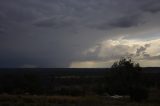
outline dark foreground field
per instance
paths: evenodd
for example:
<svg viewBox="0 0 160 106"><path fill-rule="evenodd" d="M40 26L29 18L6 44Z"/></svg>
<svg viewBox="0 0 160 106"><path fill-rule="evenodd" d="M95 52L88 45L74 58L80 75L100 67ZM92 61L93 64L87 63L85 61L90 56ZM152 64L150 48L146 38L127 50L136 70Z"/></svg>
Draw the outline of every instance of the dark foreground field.
<svg viewBox="0 0 160 106"><path fill-rule="evenodd" d="M131 101L129 97L125 96L120 98L114 98L109 95L105 92L105 79L104 75L110 70L108 69L0 69L0 106L160 106L160 79L159 68L145 68L143 72L143 76L147 79L143 82L150 88L149 94L149 98L143 102L139 102Z"/></svg>
<svg viewBox="0 0 160 106"><path fill-rule="evenodd" d="M135 102L131 101L130 100L128 97L118 98L114 98L107 96L98 96L94 95L86 96L46 96L28 95L8 95L6 94L0 95L0 106L160 106L160 90L156 89L152 89L150 93L150 98L147 98L149 99L140 103Z"/></svg>

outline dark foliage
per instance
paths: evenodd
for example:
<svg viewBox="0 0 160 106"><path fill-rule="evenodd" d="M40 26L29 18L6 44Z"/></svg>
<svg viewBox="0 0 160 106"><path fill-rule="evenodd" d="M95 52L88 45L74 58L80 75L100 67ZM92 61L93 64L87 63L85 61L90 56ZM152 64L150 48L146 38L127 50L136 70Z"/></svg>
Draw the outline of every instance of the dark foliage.
<svg viewBox="0 0 160 106"><path fill-rule="evenodd" d="M147 95L148 95L146 89L142 89L144 86L143 82L143 78L141 74L141 71L142 69L139 64L134 62L131 58L122 58L120 61L116 62L112 65L111 70L109 74L107 74L106 79L106 86L107 92L111 95L116 95L114 94L123 95L130 95L131 99L133 100L140 101L147 98L146 94Z"/></svg>

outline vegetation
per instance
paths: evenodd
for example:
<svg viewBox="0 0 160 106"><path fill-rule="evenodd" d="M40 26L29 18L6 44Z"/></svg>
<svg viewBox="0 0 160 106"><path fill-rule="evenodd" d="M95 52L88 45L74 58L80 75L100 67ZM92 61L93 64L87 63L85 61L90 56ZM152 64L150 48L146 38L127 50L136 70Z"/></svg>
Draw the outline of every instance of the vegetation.
<svg viewBox="0 0 160 106"><path fill-rule="evenodd" d="M134 62L131 58L123 58L116 62L112 65L111 70L109 74L107 74L106 80L106 84L107 92L112 95L118 94L119 95L129 95L131 99L131 100L135 100L135 101L139 102L143 100L147 99L148 95L148 91L146 87L144 85L143 80L144 80L141 74L142 69L139 64Z"/></svg>
<svg viewBox="0 0 160 106"><path fill-rule="evenodd" d="M90 105L95 106L144 106L148 105L149 106L159 106L160 102L160 73L156 73L152 72L153 68L141 68L139 64L134 62L131 58L123 58L122 59L114 63L110 69L0 69L0 106L8 106L12 105L26 106L24 105L31 106L35 105L40 106L62 105L69 106L86 106ZM119 95L121 98L114 98L115 95ZM145 71L150 69L151 71ZM159 70L160 68L155 69Z"/></svg>
<svg viewBox="0 0 160 106"><path fill-rule="evenodd" d="M150 93L150 95L152 95L147 101L139 103L137 102L130 101L129 98L120 98L116 99L104 96L68 96L47 96L29 95L8 95L6 94L0 95L0 106L91 106L89 105L94 106L159 106L160 102L160 97L159 99L160 94L160 90L156 89L152 89L152 90Z"/></svg>

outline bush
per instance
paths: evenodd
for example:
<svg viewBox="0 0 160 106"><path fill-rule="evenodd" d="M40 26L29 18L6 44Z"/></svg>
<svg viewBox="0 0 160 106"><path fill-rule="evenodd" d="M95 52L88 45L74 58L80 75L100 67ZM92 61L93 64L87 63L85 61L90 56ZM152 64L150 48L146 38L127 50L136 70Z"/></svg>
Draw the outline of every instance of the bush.
<svg viewBox="0 0 160 106"><path fill-rule="evenodd" d="M143 82L143 78L140 71L142 70L139 64L134 62L131 58L122 58L120 61L116 62L113 64L109 73L107 73L106 80L106 86L107 92L111 95L117 95L115 94L122 95L129 95L131 98L131 100L140 101L147 99L148 95L148 91L145 87L144 83Z"/></svg>

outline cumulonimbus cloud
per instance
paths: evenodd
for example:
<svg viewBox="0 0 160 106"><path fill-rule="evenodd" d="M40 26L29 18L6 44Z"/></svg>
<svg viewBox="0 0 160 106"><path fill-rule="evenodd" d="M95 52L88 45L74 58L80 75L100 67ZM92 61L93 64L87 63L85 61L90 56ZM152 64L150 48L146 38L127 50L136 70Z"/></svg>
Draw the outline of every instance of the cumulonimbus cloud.
<svg viewBox="0 0 160 106"><path fill-rule="evenodd" d="M154 48L154 45L160 45L160 43L157 42L160 41L160 39L156 40L145 41L135 40L129 40L125 39L121 38L123 39L111 40L107 40L100 44L92 48L88 49L88 51L85 51L84 55L86 56L85 58L86 60L76 60L74 65L74 62L71 64L73 68L74 66L78 67L78 62L81 68L83 64L83 62L89 64L87 65L91 65L92 62L92 67L94 64L97 68L98 66L96 65L100 65L100 67L104 67L103 64L99 64L101 63L105 63L107 67L107 64L111 64L111 62L113 62L121 58L122 57L128 56L133 58L137 61L148 61L159 60L160 59L160 55L158 55L158 51ZM159 50L160 52L160 48L156 48ZM93 57L95 58L92 58Z"/></svg>
<svg viewBox="0 0 160 106"><path fill-rule="evenodd" d="M111 61L127 54L130 55L135 55L137 50L138 49L142 48L146 45L154 42L142 42L143 40L152 39L153 36L159 38L160 18L160 14L159 10L160 0L13 0L1 0L0 4L0 62L1 63L0 67L6 66L7 67L14 67L21 66L24 64L31 64L41 67L69 67L69 65L75 61L93 61L85 63L96 66L100 65L102 60L111 60ZM154 49L152 45L144 51L139 53L140 54L139 58L146 59L152 59L154 60L156 56L160 56L158 47L159 49L158 43L154 43ZM128 35L128 37L118 44L116 44L117 40L115 39L122 35ZM130 45L133 39L143 39L140 43ZM153 31L157 34L147 34L156 28L159 31ZM98 60L100 64L95 65ZM141 33L145 33L142 37ZM122 42L126 42L125 44Z"/></svg>

